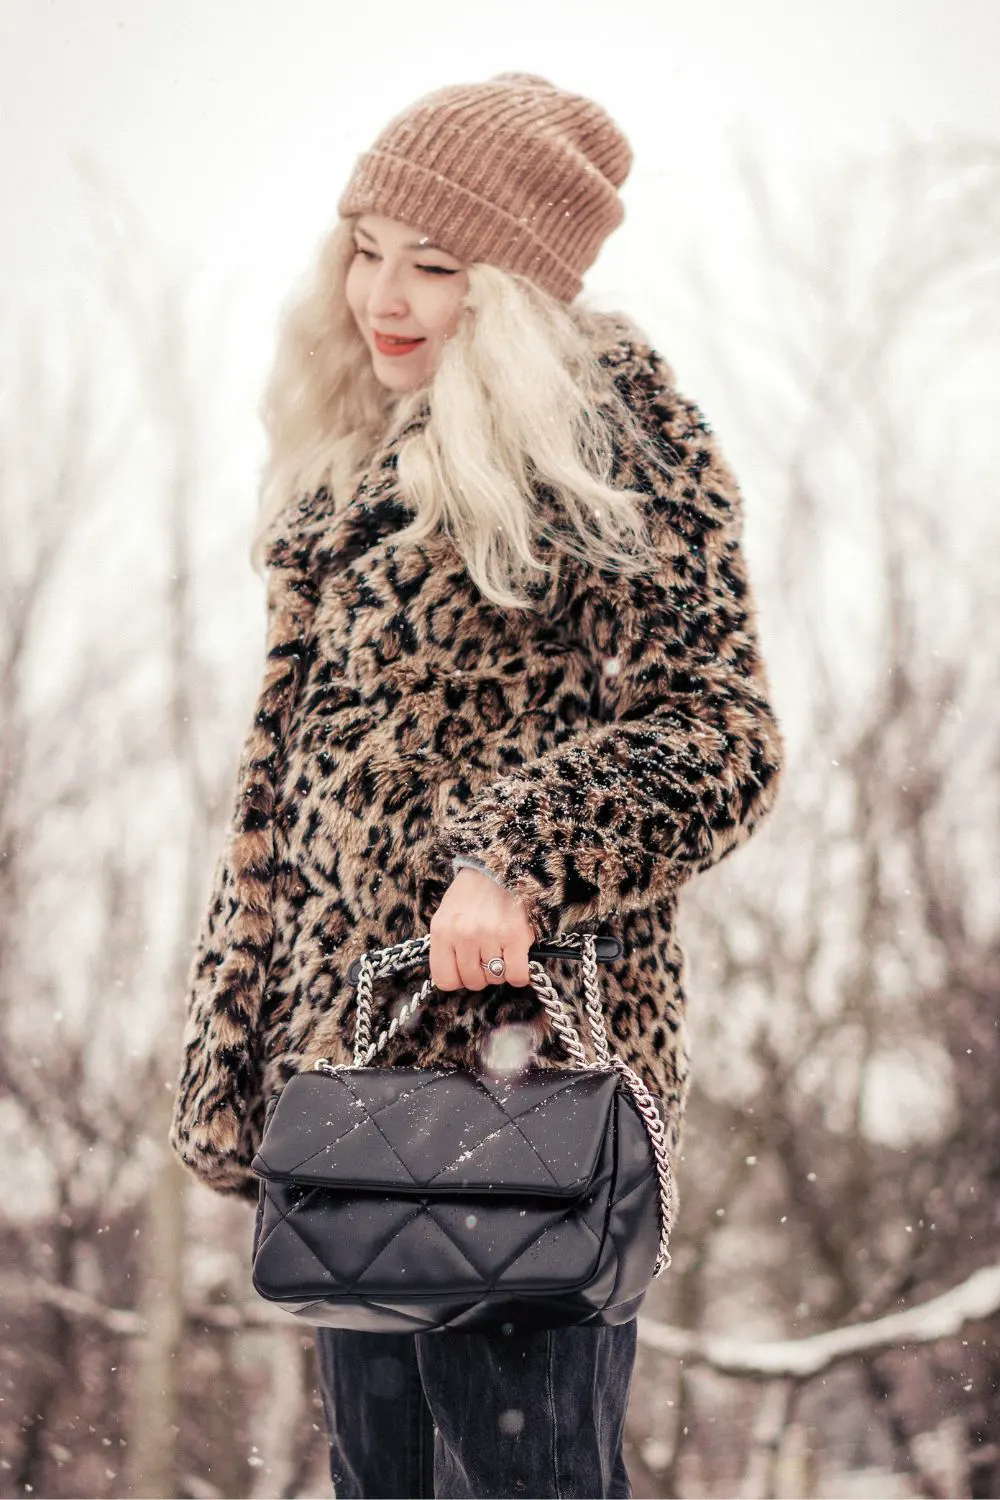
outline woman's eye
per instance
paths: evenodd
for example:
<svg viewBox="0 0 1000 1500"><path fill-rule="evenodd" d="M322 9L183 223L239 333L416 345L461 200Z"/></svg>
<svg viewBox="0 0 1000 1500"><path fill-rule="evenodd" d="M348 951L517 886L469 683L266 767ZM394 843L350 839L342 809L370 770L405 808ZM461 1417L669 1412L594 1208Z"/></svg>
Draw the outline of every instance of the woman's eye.
<svg viewBox="0 0 1000 1500"><path fill-rule="evenodd" d="M419 265L415 268L432 275L449 276L459 274L456 269L439 266ZM355 245L355 254L361 256L370 261L378 260L378 256L373 251L359 245Z"/></svg>

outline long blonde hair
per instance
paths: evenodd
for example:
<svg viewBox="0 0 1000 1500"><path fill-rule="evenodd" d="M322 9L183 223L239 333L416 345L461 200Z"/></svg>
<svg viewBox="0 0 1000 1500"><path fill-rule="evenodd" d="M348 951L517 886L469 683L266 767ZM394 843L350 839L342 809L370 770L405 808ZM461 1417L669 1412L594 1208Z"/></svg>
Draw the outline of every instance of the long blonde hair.
<svg viewBox="0 0 1000 1500"><path fill-rule="evenodd" d="M598 353L625 335L642 336L624 317L559 302L526 278L479 262L468 267L469 291L456 333L448 340L429 385L396 398L376 381L368 350L346 301L344 283L354 251L353 220L340 220L322 242L313 272L287 308L279 332L276 358L259 411L269 441L251 557L260 569L271 528L287 504L326 485L335 513L348 504L377 446L423 413L427 418L400 442L397 464L398 493L414 512L414 520L392 537L398 550L444 528L452 537L482 595L501 607L532 608L532 601L517 589L529 574L551 571L533 550L533 540L545 533L558 549L601 567L630 574L647 571L654 556L641 508L643 493L611 486L616 446L624 440L653 468L664 463L652 436L623 399ZM537 487L544 485L569 523L553 531L543 522Z"/></svg>

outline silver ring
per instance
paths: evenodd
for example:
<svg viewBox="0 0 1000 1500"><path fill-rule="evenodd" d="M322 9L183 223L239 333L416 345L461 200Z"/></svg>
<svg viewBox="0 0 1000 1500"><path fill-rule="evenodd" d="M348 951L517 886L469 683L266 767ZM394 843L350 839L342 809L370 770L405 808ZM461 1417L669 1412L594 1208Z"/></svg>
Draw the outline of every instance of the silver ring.
<svg viewBox="0 0 1000 1500"><path fill-rule="evenodd" d="M499 978L505 973L505 960L501 957L495 957L488 961L480 963L482 968L495 977Z"/></svg>

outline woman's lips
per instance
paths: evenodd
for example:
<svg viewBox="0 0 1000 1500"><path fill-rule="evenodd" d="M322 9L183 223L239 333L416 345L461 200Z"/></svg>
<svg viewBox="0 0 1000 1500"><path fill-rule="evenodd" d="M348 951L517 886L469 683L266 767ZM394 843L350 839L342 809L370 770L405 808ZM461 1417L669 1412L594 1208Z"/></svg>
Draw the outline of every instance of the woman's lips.
<svg viewBox="0 0 1000 1500"><path fill-rule="evenodd" d="M393 357L411 353L425 341L421 338L404 340L393 338L389 338L375 331L373 335L376 348L381 354Z"/></svg>

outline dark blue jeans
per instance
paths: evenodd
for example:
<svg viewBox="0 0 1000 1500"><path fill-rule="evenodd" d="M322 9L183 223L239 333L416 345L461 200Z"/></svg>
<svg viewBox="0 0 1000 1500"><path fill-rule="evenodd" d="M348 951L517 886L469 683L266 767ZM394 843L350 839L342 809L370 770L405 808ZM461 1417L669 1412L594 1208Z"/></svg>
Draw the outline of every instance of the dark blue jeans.
<svg viewBox="0 0 1000 1500"><path fill-rule="evenodd" d="M317 1328L316 1341L321 1390L329 1437L331 1474L338 1500L355 1497L630 1497L632 1493L622 1454L623 1433L636 1349L636 1322L611 1327L582 1327L519 1335L454 1333L384 1334Z"/></svg>

